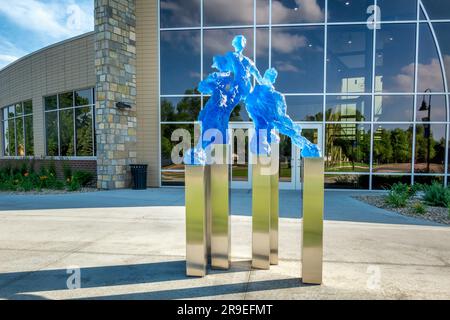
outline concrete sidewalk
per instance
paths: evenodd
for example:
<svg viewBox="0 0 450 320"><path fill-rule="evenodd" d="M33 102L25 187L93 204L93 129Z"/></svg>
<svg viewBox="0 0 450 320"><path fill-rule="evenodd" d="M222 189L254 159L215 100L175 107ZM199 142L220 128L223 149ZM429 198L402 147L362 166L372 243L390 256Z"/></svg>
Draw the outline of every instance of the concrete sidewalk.
<svg viewBox="0 0 450 320"><path fill-rule="evenodd" d="M81 209L100 208L120 208L167 206L184 206L184 188L159 188L139 191L131 190L104 191L85 193L71 193L55 195L12 195L0 194L0 211L50 209L64 209L77 208ZM396 213L374 207L353 199L353 195L358 194L362 195L368 192L348 191L325 191L325 219L336 221L366 222L396 224L427 225L439 225L429 221L402 216ZM301 197L299 191L280 190L280 216L284 218L301 218ZM232 190L231 209L233 215L251 216L251 190Z"/></svg>
<svg viewBox="0 0 450 320"><path fill-rule="evenodd" d="M0 214L0 299L263 299L450 299L450 228L415 224L410 220L396 220L402 218L387 212L388 223L334 221L325 221L324 280L323 286L303 286L300 281L301 269L301 219L284 218L280 220L280 264L267 271L251 270L251 218L245 214L232 216L232 269L228 271L210 271L206 278L185 278L185 241L183 193L176 189L145 190L139 198L136 192L126 191L46 196L36 198L25 196L0 196L1 209ZM326 214L330 217L334 214L350 218L355 207L344 200L340 206L337 200ZM72 283L71 273L79 268L81 289L69 290ZM384 216L363 207L362 215L373 220ZM36 206L50 207L58 204L67 208L35 209L27 199L33 200ZM90 206L98 198L97 204L109 202L106 208ZM145 206L139 206L143 198L147 198ZM125 206L125 200L136 205ZM332 200L327 192L327 203ZM123 205L114 207L115 202ZM235 204L233 210L240 208ZM352 210L343 210L346 206Z"/></svg>

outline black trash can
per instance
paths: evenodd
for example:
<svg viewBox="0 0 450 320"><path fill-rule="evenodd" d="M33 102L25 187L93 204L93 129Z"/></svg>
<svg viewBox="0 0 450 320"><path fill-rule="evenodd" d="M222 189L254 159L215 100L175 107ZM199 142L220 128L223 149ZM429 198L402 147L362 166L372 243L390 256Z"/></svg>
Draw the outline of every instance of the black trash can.
<svg viewBox="0 0 450 320"><path fill-rule="evenodd" d="M143 190L147 189L147 169L148 165L144 164L133 164L135 165L130 165L131 169L132 179L133 184L132 189L137 190Z"/></svg>

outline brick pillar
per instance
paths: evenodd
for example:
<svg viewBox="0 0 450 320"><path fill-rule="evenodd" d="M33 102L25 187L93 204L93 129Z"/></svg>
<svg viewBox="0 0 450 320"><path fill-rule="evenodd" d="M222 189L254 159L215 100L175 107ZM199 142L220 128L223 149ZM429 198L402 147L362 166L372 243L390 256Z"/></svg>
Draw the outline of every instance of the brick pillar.
<svg viewBox="0 0 450 320"><path fill-rule="evenodd" d="M96 121L98 180L97 186L101 189L115 189L128 187L130 182L129 164L136 163L136 128L137 124L136 115L136 33L135 0L95 0L95 29L96 33L95 46L96 54L95 61L97 82L96 87ZM122 111L115 106L119 102L126 103L133 108Z"/></svg>

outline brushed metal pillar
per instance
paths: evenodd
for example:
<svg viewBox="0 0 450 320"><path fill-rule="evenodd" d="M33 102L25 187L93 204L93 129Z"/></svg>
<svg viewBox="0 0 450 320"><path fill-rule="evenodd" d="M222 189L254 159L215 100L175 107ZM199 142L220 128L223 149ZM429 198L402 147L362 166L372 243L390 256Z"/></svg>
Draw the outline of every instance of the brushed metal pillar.
<svg viewBox="0 0 450 320"><path fill-rule="evenodd" d="M211 250L211 267L217 269L228 269L231 263L230 254L231 241L230 232L230 161L229 161L231 145L227 144L221 144L219 145L214 145L214 154L218 163L211 164L210 181L210 203L211 207L210 222L211 230L210 234Z"/></svg>
<svg viewBox="0 0 450 320"><path fill-rule="evenodd" d="M187 165L185 168L185 196L186 218L186 272L188 276L193 276L202 277L206 275L207 259L207 193L210 170L209 166L193 166Z"/></svg>
<svg viewBox="0 0 450 320"><path fill-rule="evenodd" d="M303 158L301 170L302 184L302 206L303 220L302 243L302 279L303 283L312 284L322 284L323 256L323 227L324 205L324 158Z"/></svg>
<svg viewBox="0 0 450 320"><path fill-rule="evenodd" d="M277 169L271 176L271 202L270 235L270 265L278 265L278 257L279 235L278 231L279 217L279 144L272 144L272 161Z"/></svg>
<svg viewBox="0 0 450 320"><path fill-rule="evenodd" d="M264 164L270 161L267 156L257 156L257 162L251 166L253 166L252 175L252 267L258 269L270 269L271 236L270 233L270 228L272 205L272 191L271 182L273 178L272 175L262 173L262 169L265 167Z"/></svg>

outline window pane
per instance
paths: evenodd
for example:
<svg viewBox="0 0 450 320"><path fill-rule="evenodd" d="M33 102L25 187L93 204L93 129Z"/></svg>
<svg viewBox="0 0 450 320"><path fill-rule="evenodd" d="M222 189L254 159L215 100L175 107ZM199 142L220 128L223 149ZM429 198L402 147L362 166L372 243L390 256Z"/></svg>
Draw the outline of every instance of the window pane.
<svg viewBox="0 0 450 320"><path fill-rule="evenodd" d="M446 125L436 125L424 124L416 126L415 169L415 173L445 173L444 162L445 164L445 147Z"/></svg>
<svg viewBox="0 0 450 320"><path fill-rule="evenodd" d="M8 118L16 117L15 116L15 106L13 105L14 106L9 106L8 111Z"/></svg>
<svg viewBox="0 0 450 320"><path fill-rule="evenodd" d="M160 73L161 77L161 94L178 94L193 93L197 86L200 80L200 31L165 31L161 33L161 69Z"/></svg>
<svg viewBox="0 0 450 320"><path fill-rule="evenodd" d="M444 83L442 70L435 42L428 24L423 23L420 25L419 42L419 54L418 77L418 91L421 92L430 89L434 92L444 92Z"/></svg>
<svg viewBox="0 0 450 320"><path fill-rule="evenodd" d="M8 120L8 129L7 133L8 137L8 154L11 156L15 156L16 154L15 132L15 122L13 118L12 120Z"/></svg>
<svg viewBox="0 0 450 320"><path fill-rule="evenodd" d="M220 26L243 25L249 25L253 24L254 8L253 0L240 0L238 4L234 1L212 0L204 0L203 11L204 9L204 22L205 26Z"/></svg>
<svg viewBox="0 0 450 320"><path fill-rule="evenodd" d="M2 109L2 113L3 115L2 120L7 120L9 115L8 112L8 107L6 107Z"/></svg>
<svg viewBox="0 0 450 320"><path fill-rule="evenodd" d="M440 47L444 62L446 73L448 87L450 87L450 40L449 42L450 36L450 23L434 23L433 26L435 30L438 43Z"/></svg>
<svg viewBox="0 0 450 320"><path fill-rule="evenodd" d="M33 111L32 100L28 100L23 103L24 108L24 112L25 114L29 114L33 113Z"/></svg>
<svg viewBox="0 0 450 320"><path fill-rule="evenodd" d="M75 109L76 123L76 156L93 156L93 138L92 115L92 107L84 107Z"/></svg>
<svg viewBox="0 0 450 320"><path fill-rule="evenodd" d="M409 175L400 176L384 175L374 175L372 179L372 184L373 184L372 188L376 190L383 190L390 189L391 186L396 183L411 184L411 176Z"/></svg>
<svg viewBox="0 0 450 320"><path fill-rule="evenodd" d="M286 96L287 110L288 115L295 121L323 121L323 96Z"/></svg>
<svg viewBox="0 0 450 320"><path fill-rule="evenodd" d="M46 134L46 155L49 156L57 156L59 155L58 148L58 133L57 116L57 112L47 112L46 114L45 112Z"/></svg>
<svg viewBox="0 0 450 320"><path fill-rule="evenodd" d="M450 2L446 0L421 0L430 18L430 19L437 20L442 19L446 19L450 18Z"/></svg>
<svg viewBox="0 0 450 320"><path fill-rule="evenodd" d="M291 0L272 0L272 24L306 23L324 22L325 12L325 0L299 0L295 1Z"/></svg>
<svg viewBox="0 0 450 320"><path fill-rule="evenodd" d="M22 103L19 103L15 104L15 114L16 116L20 116L23 115L23 108Z"/></svg>
<svg viewBox="0 0 450 320"><path fill-rule="evenodd" d="M185 179L185 175L184 172L168 172L162 171L161 174L161 182L162 186L184 186Z"/></svg>
<svg viewBox="0 0 450 320"><path fill-rule="evenodd" d="M355 22L353 21L365 22L369 17L367 13L369 6L374 5L374 0L332 0L328 2L328 6L329 22Z"/></svg>
<svg viewBox="0 0 450 320"><path fill-rule="evenodd" d="M256 0L256 24L265 24L265 25L269 24L269 1L271 0ZM272 19L273 21L273 17L272 15Z"/></svg>
<svg viewBox="0 0 450 320"><path fill-rule="evenodd" d="M196 121L198 117L201 107L201 97L199 96L197 97L169 98L165 97L161 98L161 121L166 122L177 122Z"/></svg>
<svg viewBox="0 0 450 320"><path fill-rule="evenodd" d="M385 122L393 122L397 121L402 122L409 122L413 121L414 103L414 96L375 96L374 121Z"/></svg>
<svg viewBox="0 0 450 320"><path fill-rule="evenodd" d="M419 95L417 99L417 121L422 122L446 122L447 111L446 110L446 97L442 95L432 95L426 94L424 95Z"/></svg>
<svg viewBox="0 0 450 320"><path fill-rule="evenodd" d="M390 25L383 25L381 29L377 31L376 76L382 81L377 81L376 92L414 92L414 72L416 33L416 25L412 24L396 24Z"/></svg>
<svg viewBox="0 0 450 320"><path fill-rule="evenodd" d="M16 146L17 156L25 156L25 149L24 132L24 128L23 117L20 117L16 119L16 141L17 145Z"/></svg>
<svg viewBox="0 0 450 320"><path fill-rule="evenodd" d="M57 109L57 96L55 95L56 96L52 96L46 97L44 98L45 110L53 110Z"/></svg>
<svg viewBox="0 0 450 320"><path fill-rule="evenodd" d="M269 68L269 28L257 28L256 33L256 55L255 62L257 67L262 75L263 75L265 71Z"/></svg>
<svg viewBox="0 0 450 320"><path fill-rule="evenodd" d="M224 55L230 51L234 51L232 44L233 38L238 35L244 35L247 41L245 50L243 51L244 55L252 59L253 59L253 46L253 35L254 31L253 28L246 28L244 29L226 29L204 30L204 54L203 61L204 67L204 77L206 77L209 73L218 71L211 67L213 63L213 57L217 55Z"/></svg>
<svg viewBox="0 0 450 320"><path fill-rule="evenodd" d="M69 109L65 110L59 112L60 122L60 132L61 156L75 156L74 149L74 130L73 115L74 109Z"/></svg>
<svg viewBox="0 0 450 320"><path fill-rule="evenodd" d="M326 121L371 121L371 96L327 96L326 115Z"/></svg>
<svg viewBox="0 0 450 320"><path fill-rule="evenodd" d="M375 125L374 138L373 161L373 171L377 173L407 173L411 172L412 150L412 126L408 125L380 125Z"/></svg>
<svg viewBox="0 0 450 320"><path fill-rule="evenodd" d="M372 80L373 32L364 25L362 26L330 26L328 30L327 74L327 92L345 93L348 92L354 93L363 92L371 92Z"/></svg>
<svg viewBox="0 0 450 320"><path fill-rule="evenodd" d="M369 189L369 175L343 175L341 174L337 175L333 175L325 174L325 188L330 189Z"/></svg>
<svg viewBox="0 0 450 320"><path fill-rule="evenodd" d="M175 130L179 129L183 129L188 131L191 139L190 143L192 148L194 141L194 124L170 124L170 125L164 123L161 127L161 169L184 170L184 163L174 163L171 156L173 148L181 143L181 138L180 140L172 141L172 135ZM181 160L184 155L181 149L178 154ZM199 134L199 129L197 125L195 131L198 136Z"/></svg>
<svg viewBox="0 0 450 320"><path fill-rule="evenodd" d="M9 142L9 128L8 121L4 121L2 122L3 138L3 152L5 156L9 156L10 155Z"/></svg>
<svg viewBox="0 0 450 320"><path fill-rule="evenodd" d="M232 181L248 181L249 175L249 157L248 150L249 136L248 138L249 133L247 129L233 129L233 135L232 139L233 143L232 148Z"/></svg>
<svg viewBox="0 0 450 320"><path fill-rule="evenodd" d="M73 107L73 92L66 92L68 93L59 94L59 107L60 109Z"/></svg>
<svg viewBox="0 0 450 320"><path fill-rule="evenodd" d="M415 175L414 179L414 183L426 184L430 185L435 182L442 184L444 183L444 177L440 176L423 176Z"/></svg>
<svg viewBox="0 0 450 320"><path fill-rule="evenodd" d="M76 91L75 94L75 105L78 106L82 106L89 105L93 104L92 89L87 89L85 90Z"/></svg>
<svg viewBox="0 0 450 320"><path fill-rule="evenodd" d="M160 0L160 10L161 28L188 27L200 27L200 0Z"/></svg>
<svg viewBox="0 0 450 320"><path fill-rule="evenodd" d="M377 0L377 4L380 8L381 14L381 19L384 21L389 21L412 20L416 20L417 16L417 0Z"/></svg>
<svg viewBox="0 0 450 320"><path fill-rule="evenodd" d="M369 172L370 154L370 125L352 124L330 124L326 126L326 162L325 166L327 172Z"/></svg>
<svg viewBox="0 0 450 320"><path fill-rule="evenodd" d="M279 182L292 182L292 144L291 140L288 136L284 135L280 135L279 152Z"/></svg>
<svg viewBox="0 0 450 320"><path fill-rule="evenodd" d="M323 56L324 52L324 27L292 27L284 28L272 28L272 66L276 68L279 73L276 85L277 90L284 93L323 93L323 70L324 60Z"/></svg>
<svg viewBox="0 0 450 320"><path fill-rule="evenodd" d="M251 120L245 107L245 104L241 102L241 103L238 104L233 111L230 116L230 121L233 122L243 122L241 121L247 122L251 121ZM205 98L208 99L210 98Z"/></svg>
<svg viewBox="0 0 450 320"><path fill-rule="evenodd" d="M26 116L25 118L24 116L25 124L25 143L26 155L29 156L33 156L34 154L34 145L33 126L33 117L31 116Z"/></svg>

